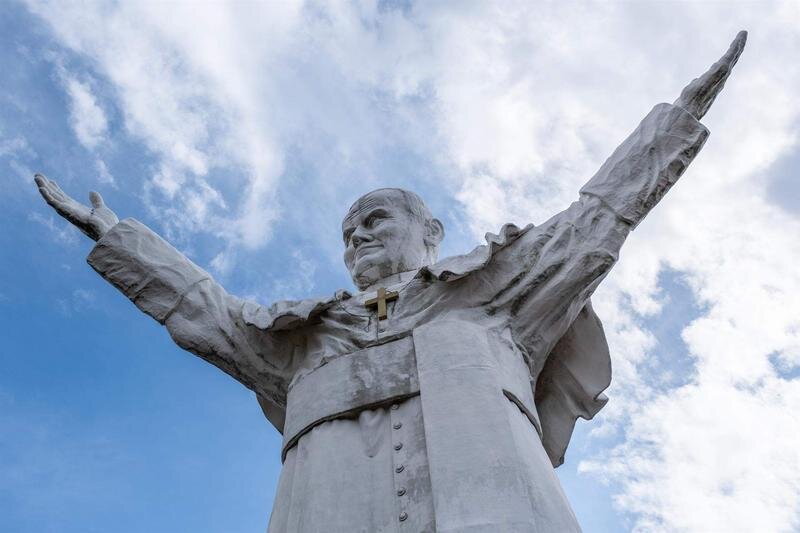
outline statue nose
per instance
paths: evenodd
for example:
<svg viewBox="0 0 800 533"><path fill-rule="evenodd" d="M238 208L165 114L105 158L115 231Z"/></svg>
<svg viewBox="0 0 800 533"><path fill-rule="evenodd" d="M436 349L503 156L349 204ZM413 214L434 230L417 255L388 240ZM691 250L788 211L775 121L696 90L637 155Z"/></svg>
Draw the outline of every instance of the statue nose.
<svg viewBox="0 0 800 533"><path fill-rule="evenodd" d="M364 231L362 227L359 227L353 234L351 237L351 241L353 245L353 247L357 249L362 243L372 240L372 238Z"/></svg>

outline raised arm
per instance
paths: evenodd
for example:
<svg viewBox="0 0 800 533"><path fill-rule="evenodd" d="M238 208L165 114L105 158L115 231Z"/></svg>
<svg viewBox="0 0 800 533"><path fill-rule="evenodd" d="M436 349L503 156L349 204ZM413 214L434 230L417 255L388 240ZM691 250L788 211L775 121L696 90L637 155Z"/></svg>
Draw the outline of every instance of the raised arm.
<svg viewBox="0 0 800 533"><path fill-rule="evenodd" d="M647 115L633 132L615 151L581 190L579 200L540 226L532 229L499 255L503 263L525 271L525 275L514 279L515 289L500 293L497 305L510 305L520 319L516 321L520 339L538 352L546 354L578 315L590 296L615 263L620 249L627 236L677 181L700 150L708 136L708 131L699 121L718 95L745 45L746 33L740 32L726 54L705 73L687 86L674 104L659 104Z"/></svg>
<svg viewBox="0 0 800 533"><path fill-rule="evenodd" d="M84 206L67 195L52 181L39 174L34 179L44 199L61 215L97 242L87 260L97 272L129 298L138 308L165 326L178 345L213 364L245 385L280 410L285 404L285 393L296 363L293 359L291 343L274 332L266 332L248 323L244 315L249 304L229 294L207 273L145 226L134 219L119 220L96 192L90 194L92 208Z"/></svg>
<svg viewBox="0 0 800 533"><path fill-rule="evenodd" d="M657 105L630 136L619 146L594 176L581 190L581 194L597 197L633 228L643 219L677 181L697 154L708 136L708 131L698 122L705 114L723 87L744 47L747 35L744 31L739 33L724 56L705 73L685 87L673 105L665 104Z"/></svg>

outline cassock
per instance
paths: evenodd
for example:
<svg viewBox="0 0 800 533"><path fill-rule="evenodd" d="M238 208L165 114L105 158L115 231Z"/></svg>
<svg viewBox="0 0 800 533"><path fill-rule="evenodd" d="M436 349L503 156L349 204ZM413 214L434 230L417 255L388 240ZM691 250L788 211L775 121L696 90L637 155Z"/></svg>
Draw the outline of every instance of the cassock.
<svg viewBox="0 0 800 533"><path fill-rule="evenodd" d="M269 532L565 532L581 530L553 471L562 461L577 417L590 418L606 403L602 392L611 381L610 361L602 326L589 305L589 297L614 264L625 238L677 180L705 142L709 131L684 109L659 103L581 190L578 201L539 226L507 226L471 253L389 278L385 289L397 293L382 321L364 303L376 294L339 292L334 297L277 303L267 308L230 295L204 271L133 218L120 222L98 241L87 261L148 315L165 325L176 344L210 362L255 392L267 418L283 434L282 469L269 525Z"/></svg>

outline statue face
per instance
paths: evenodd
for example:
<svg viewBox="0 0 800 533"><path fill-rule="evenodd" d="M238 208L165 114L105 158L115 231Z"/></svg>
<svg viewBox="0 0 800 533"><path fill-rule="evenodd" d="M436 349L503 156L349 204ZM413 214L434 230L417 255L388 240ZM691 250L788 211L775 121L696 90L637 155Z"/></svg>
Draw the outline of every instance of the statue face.
<svg viewBox="0 0 800 533"><path fill-rule="evenodd" d="M401 191L390 189L382 189L366 195L357 201L342 223L343 238L345 243L344 261L356 285L362 290L377 281L389 275L419 268L435 260L436 249L441 236L431 236L442 226L437 220L427 222L412 214Z"/></svg>

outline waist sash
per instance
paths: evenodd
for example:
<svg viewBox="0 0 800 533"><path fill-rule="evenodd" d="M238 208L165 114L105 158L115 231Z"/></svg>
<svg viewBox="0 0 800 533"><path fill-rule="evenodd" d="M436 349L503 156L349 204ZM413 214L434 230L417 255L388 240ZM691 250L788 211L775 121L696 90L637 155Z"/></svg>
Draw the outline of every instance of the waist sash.
<svg viewBox="0 0 800 533"><path fill-rule="evenodd" d="M388 405L420 394L420 383L415 341L419 336L416 331L411 335L338 357L313 370L293 384L288 392L285 424L283 430L282 461L288 451L304 435L318 425L330 420L357 416L362 411ZM509 353L508 349L493 349L486 343L485 332L481 330L478 336L487 344L482 347L472 345L471 350L461 342L456 351L462 353L461 362L480 360L495 375L496 389L524 413L541 437L541 429L526 366L518 353ZM436 323L420 328L426 331L437 330ZM462 333L476 327L465 328L466 323L460 323ZM431 351L422 347L425 353Z"/></svg>
<svg viewBox="0 0 800 533"><path fill-rule="evenodd" d="M321 423L338 418L354 416L363 410L372 409L406 399L419 394L419 384L413 339L409 336L338 357L311 372L293 384L288 394L285 426L283 432L282 459L303 435Z"/></svg>

